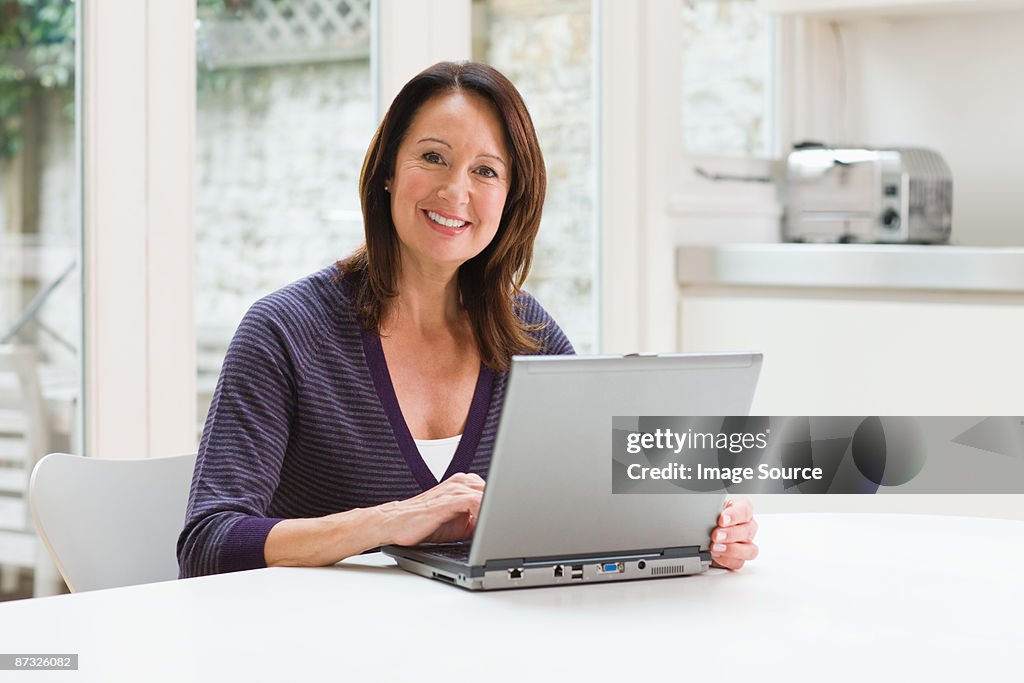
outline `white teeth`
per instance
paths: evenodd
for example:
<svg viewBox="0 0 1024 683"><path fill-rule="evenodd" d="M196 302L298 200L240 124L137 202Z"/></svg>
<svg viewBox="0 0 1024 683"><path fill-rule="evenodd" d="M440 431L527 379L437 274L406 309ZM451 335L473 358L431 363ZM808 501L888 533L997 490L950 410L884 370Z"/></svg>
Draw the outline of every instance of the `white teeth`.
<svg viewBox="0 0 1024 683"><path fill-rule="evenodd" d="M446 227L453 228L458 228L464 226L467 222L458 220L444 218L443 216L431 211L427 211L428 217L435 222Z"/></svg>

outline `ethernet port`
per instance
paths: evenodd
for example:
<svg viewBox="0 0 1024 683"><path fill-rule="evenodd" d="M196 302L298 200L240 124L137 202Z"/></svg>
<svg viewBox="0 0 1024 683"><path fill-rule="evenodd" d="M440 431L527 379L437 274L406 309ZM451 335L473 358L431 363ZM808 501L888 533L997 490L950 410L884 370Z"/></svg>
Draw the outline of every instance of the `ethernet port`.
<svg viewBox="0 0 1024 683"><path fill-rule="evenodd" d="M523 576L523 568L509 568L508 571L509 579L512 580L521 579Z"/></svg>
<svg viewBox="0 0 1024 683"><path fill-rule="evenodd" d="M562 578L564 574L564 569L563 565L556 565L553 569L553 574L555 578Z"/></svg>

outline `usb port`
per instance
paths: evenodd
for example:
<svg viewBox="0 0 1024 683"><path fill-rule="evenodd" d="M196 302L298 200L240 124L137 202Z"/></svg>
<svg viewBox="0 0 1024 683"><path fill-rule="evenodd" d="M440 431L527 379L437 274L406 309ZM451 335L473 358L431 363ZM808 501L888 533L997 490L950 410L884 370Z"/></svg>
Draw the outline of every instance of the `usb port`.
<svg viewBox="0 0 1024 683"><path fill-rule="evenodd" d="M623 563L618 563L613 562L609 563L604 563L599 566L598 570L600 574L621 573L624 571L624 567Z"/></svg>
<svg viewBox="0 0 1024 683"><path fill-rule="evenodd" d="M583 565L571 565L571 579L575 580L578 579L583 579Z"/></svg>

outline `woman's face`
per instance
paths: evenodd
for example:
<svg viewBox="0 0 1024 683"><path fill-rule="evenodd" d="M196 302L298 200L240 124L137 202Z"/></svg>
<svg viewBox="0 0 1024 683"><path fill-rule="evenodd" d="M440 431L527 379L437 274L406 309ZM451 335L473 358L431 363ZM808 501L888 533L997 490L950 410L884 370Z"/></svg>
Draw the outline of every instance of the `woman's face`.
<svg viewBox="0 0 1024 683"><path fill-rule="evenodd" d="M399 238L403 269L410 266L423 274L441 272L449 276L463 263L480 253L491 241L497 232L510 182L510 158L506 148L503 124L492 104L478 95L457 91L436 96L424 103L414 118L397 152L394 177L388 180L392 218Z"/></svg>

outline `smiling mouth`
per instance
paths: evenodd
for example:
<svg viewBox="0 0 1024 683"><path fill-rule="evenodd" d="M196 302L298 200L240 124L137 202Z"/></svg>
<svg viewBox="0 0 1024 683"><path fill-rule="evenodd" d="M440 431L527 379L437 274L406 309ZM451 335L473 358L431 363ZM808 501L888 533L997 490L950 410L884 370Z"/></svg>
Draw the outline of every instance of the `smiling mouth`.
<svg viewBox="0 0 1024 683"><path fill-rule="evenodd" d="M452 230L458 230L468 225L468 222L463 220L448 218L431 210L425 210L424 212L429 220L438 226Z"/></svg>

